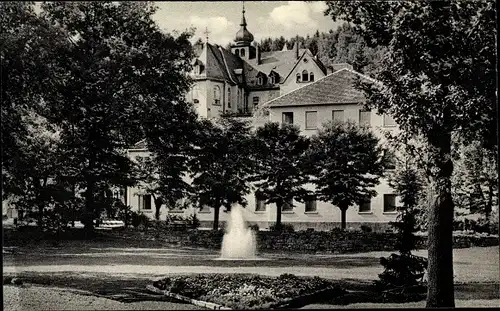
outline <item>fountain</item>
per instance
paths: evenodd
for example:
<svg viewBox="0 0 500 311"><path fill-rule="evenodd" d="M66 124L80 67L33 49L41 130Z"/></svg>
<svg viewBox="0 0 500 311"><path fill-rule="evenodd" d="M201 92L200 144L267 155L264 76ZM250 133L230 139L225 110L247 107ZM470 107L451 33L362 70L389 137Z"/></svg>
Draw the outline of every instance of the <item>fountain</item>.
<svg viewBox="0 0 500 311"><path fill-rule="evenodd" d="M247 226L243 216L242 207L236 205L232 207L230 214L230 218L227 225L227 231L223 237L221 253L221 259L251 260L256 259L256 240L254 232Z"/></svg>

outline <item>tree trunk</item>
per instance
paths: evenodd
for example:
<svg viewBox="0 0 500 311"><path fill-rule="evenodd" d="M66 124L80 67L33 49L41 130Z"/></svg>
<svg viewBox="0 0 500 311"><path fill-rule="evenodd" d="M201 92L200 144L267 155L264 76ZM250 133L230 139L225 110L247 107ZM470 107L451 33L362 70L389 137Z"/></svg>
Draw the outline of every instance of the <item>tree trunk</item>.
<svg viewBox="0 0 500 311"><path fill-rule="evenodd" d="M429 143L436 150L432 155L433 163L436 169L432 183L434 194L428 217L428 288L426 308L454 307L453 255L452 250L453 239L452 235L453 229L453 211L454 207L451 194L451 177L453 170L453 164L451 158L451 134L436 130L429 139Z"/></svg>
<svg viewBox="0 0 500 311"><path fill-rule="evenodd" d="M155 218L156 220L160 220L160 210L163 202L162 201L159 197L158 199L154 199L155 205Z"/></svg>
<svg viewBox="0 0 500 311"><path fill-rule="evenodd" d="M214 231L218 231L219 227L219 219L220 207L219 205L215 207L214 208L214 214L213 229Z"/></svg>
<svg viewBox="0 0 500 311"><path fill-rule="evenodd" d="M94 230L93 218L94 192L94 182L90 180L87 184L87 187L85 197L86 197L85 202L85 211L84 211L82 219L84 224L84 234L86 238L90 238L93 236Z"/></svg>
<svg viewBox="0 0 500 311"><path fill-rule="evenodd" d="M275 231L281 231L282 225L281 227L282 214L282 210L283 202L281 201L277 201L279 202L276 202L277 209L276 214L276 218Z"/></svg>
<svg viewBox="0 0 500 311"><path fill-rule="evenodd" d="M349 206L343 206L341 207L340 208L340 229L345 230L347 221L347 215L346 217L347 212L347 208L348 210Z"/></svg>

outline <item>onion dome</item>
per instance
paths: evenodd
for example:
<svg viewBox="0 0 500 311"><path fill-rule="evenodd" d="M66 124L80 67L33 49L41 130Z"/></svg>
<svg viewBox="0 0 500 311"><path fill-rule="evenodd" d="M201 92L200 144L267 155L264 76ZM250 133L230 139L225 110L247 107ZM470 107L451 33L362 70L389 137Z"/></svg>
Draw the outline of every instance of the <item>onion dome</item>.
<svg viewBox="0 0 500 311"><path fill-rule="evenodd" d="M242 15L242 19L240 24L241 28L240 29L236 34L235 40L234 41L238 44L249 44L254 40L254 36L248 31L246 27L247 25L244 13L246 12L243 8Z"/></svg>

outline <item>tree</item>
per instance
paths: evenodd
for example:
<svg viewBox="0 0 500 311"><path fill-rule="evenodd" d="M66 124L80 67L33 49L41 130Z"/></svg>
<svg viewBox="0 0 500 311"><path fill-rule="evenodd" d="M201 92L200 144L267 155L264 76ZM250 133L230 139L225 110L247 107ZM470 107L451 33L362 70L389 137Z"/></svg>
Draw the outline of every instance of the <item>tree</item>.
<svg viewBox="0 0 500 311"><path fill-rule="evenodd" d="M480 215L480 221L484 223L485 227L490 227L491 214L494 206L498 206L498 174L497 151L484 148L479 142L475 141L470 144L459 149L459 153L452 178L452 182L453 198L457 208L457 213L462 212L466 216Z"/></svg>
<svg viewBox="0 0 500 311"><path fill-rule="evenodd" d="M220 207L225 207L227 211L231 210L231 205L235 203L245 206L246 202L244 196L250 192L249 180L253 173L254 161L251 155L251 149L250 129L248 123L234 118L223 118L214 120L203 120L202 129L199 134L197 146L199 147L192 160L191 170L192 184L194 196L191 201L198 203L200 207L209 206L214 209L214 215L213 230L218 230L219 226Z"/></svg>
<svg viewBox="0 0 500 311"><path fill-rule="evenodd" d="M308 180L305 168L307 151L310 143L308 138L300 135L300 131L297 126L269 122L262 127L257 128L255 136L256 144L254 148L257 164L256 176L254 178L257 191L262 198L266 200L266 204L276 204L276 224L275 228L277 231L281 230L281 214L284 203L292 205L292 199L303 200L310 192L304 187Z"/></svg>
<svg viewBox="0 0 500 311"><path fill-rule="evenodd" d="M51 2L42 4L42 17L58 29L58 34L67 44L57 50L58 57L54 57L52 75L56 77L57 93L43 96L50 108L50 121L61 127L61 139L67 154L72 174L66 177L77 183L81 189L85 189L85 207L82 217L87 233L93 233L93 220L97 213L94 208L98 193L112 186L125 187L135 183L133 164L126 155L125 148L154 132L156 114L178 111L177 107L184 105L183 94L188 90L189 82L186 73L190 68L192 49L189 40L190 34L183 33L176 38L161 31L152 18L157 8L150 3L82 2L74 3ZM171 115L172 119L182 120L183 116Z"/></svg>
<svg viewBox="0 0 500 311"><path fill-rule="evenodd" d="M16 188L21 177L14 175L18 173L23 174L31 169L19 163L21 159L28 160L25 152L32 152L25 149L26 141L29 137L28 123L26 119L31 114L41 113L42 103L42 93L53 90L51 82L52 77L47 73L50 69L50 60L56 56L53 52L54 47L58 46L60 42L53 39L54 30L35 14L33 2L1 2L0 7L0 29L2 76L1 99L2 97L1 114L2 175L3 193L3 200L12 195L10 189ZM30 153L36 157L40 154ZM30 163L37 165L36 161Z"/></svg>
<svg viewBox="0 0 500 311"><path fill-rule="evenodd" d="M315 193L318 199L331 203L341 209L341 229L346 229L346 211L350 206L368 201L375 196L377 192L372 188L377 185L384 171L384 165L383 150L374 134L368 128L360 127L351 121L345 122L334 121L326 124L312 139L312 143L309 166L315 188Z"/></svg>
<svg viewBox="0 0 500 311"><path fill-rule="evenodd" d="M369 47L383 46L388 47L375 77L382 83L364 87L369 107L393 116L403 133L409 136L421 134L429 148L428 163L432 168L431 177L434 201L429 211L428 232L428 253L429 258L427 307L454 307L452 240L452 229L454 204L451 193L451 177L453 172L452 151L452 134L466 141L477 139L490 148L497 144L496 121L496 55L495 51L496 33L496 7L493 1L399 2L372 2L356 1L339 3L328 1L327 15L353 23L357 32L363 35Z"/></svg>
<svg viewBox="0 0 500 311"><path fill-rule="evenodd" d="M396 248L400 254L392 254L387 258L381 257L381 263L385 269L379 276L380 278L379 285L386 289L400 288L402 294L407 289L418 285L423 280L427 263L427 259L423 257L412 255L411 251L417 249L417 236L414 234L417 230L417 214L419 211L424 188L423 180L418 169L406 154L403 165L399 166L391 177L389 183L399 197L402 205L397 206L398 214L397 221L389 223L396 229L397 235Z"/></svg>

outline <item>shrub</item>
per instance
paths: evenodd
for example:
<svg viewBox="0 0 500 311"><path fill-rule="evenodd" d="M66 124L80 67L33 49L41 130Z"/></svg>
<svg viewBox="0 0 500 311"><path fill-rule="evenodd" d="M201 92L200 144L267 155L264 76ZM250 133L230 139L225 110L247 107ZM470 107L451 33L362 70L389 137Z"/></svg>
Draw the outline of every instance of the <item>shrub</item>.
<svg viewBox="0 0 500 311"><path fill-rule="evenodd" d="M372 232L372 228L369 226L365 225L361 225L360 228L362 232L366 232L367 233Z"/></svg>
<svg viewBox="0 0 500 311"><path fill-rule="evenodd" d="M293 225L289 223L282 223L281 226L281 232L294 232L295 230ZM272 224L270 227L270 231L277 231L276 228L276 224Z"/></svg>
<svg viewBox="0 0 500 311"><path fill-rule="evenodd" d="M187 222L188 226L192 229L197 229L199 228L201 224L199 218L198 219L196 212L188 217Z"/></svg>
<svg viewBox="0 0 500 311"><path fill-rule="evenodd" d="M409 254L395 254L393 253L387 258L381 257L380 262L384 268L384 272L378 275L380 279L378 285L382 288L405 287L409 287L417 285L423 282L424 275L427 268L427 260L426 258Z"/></svg>
<svg viewBox="0 0 500 311"><path fill-rule="evenodd" d="M131 220L132 224L135 228L138 228L139 226L143 226L146 231L150 224L150 220L147 216L142 213L132 212Z"/></svg>

